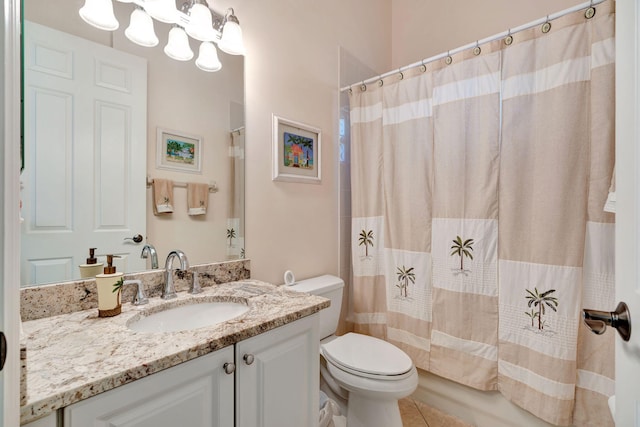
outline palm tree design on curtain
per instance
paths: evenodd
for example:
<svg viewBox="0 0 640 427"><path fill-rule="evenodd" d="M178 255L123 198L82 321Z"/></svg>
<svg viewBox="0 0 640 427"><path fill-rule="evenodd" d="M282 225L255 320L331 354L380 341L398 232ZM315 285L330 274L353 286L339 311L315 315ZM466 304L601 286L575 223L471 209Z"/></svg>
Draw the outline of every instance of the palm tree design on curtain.
<svg viewBox="0 0 640 427"><path fill-rule="evenodd" d="M368 251L368 247L373 245L374 238L373 236L373 232L374 231L370 230L367 231L363 229L360 233L359 236L359 246L365 246L365 257L369 257Z"/></svg>
<svg viewBox="0 0 640 427"><path fill-rule="evenodd" d="M534 325L534 322L535 318L539 317L539 313L537 312L533 309L532 308L530 312L526 312L526 310L524 313L531 318L531 326L533 329Z"/></svg>
<svg viewBox="0 0 640 427"><path fill-rule="evenodd" d="M236 233L234 229L232 227L231 229L227 229L227 239L229 239L229 245L231 248L232 244L232 239L236 237Z"/></svg>
<svg viewBox="0 0 640 427"><path fill-rule="evenodd" d="M408 291L409 282L415 285L415 278L414 267L407 269L403 264L402 268L397 267L397 276L399 283L395 285L400 289L400 296L408 297Z"/></svg>
<svg viewBox="0 0 640 427"><path fill-rule="evenodd" d="M543 330L545 323L542 318L545 313L545 307L548 307L557 313L558 299L550 295L557 291L553 289L540 293L535 287L533 292L526 288L528 303L528 308L537 307L538 309L537 315L538 321L538 330ZM533 325L533 316L532 318L532 327Z"/></svg>
<svg viewBox="0 0 640 427"><path fill-rule="evenodd" d="M460 271L464 271L464 266L463 262L465 256L473 260L473 256L472 253L473 249L474 239L468 239L463 241L461 237L457 236L453 241L454 245L450 247L453 250L450 256L458 255L460 258Z"/></svg>

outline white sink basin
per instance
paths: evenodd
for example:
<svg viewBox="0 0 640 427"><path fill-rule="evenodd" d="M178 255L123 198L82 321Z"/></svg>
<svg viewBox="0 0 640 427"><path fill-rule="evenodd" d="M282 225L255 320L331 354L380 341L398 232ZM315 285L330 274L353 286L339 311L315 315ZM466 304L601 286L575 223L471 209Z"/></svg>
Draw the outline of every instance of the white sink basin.
<svg viewBox="0 0 640 427"><path fill-rule="evenodd" d="M246 304L235 302L203 302L194 304L174 307L137 319L133 319L127 326L132 330L142 332L174 332L195 329L224 322L237 317L247 312L249 308Z"/></svg>

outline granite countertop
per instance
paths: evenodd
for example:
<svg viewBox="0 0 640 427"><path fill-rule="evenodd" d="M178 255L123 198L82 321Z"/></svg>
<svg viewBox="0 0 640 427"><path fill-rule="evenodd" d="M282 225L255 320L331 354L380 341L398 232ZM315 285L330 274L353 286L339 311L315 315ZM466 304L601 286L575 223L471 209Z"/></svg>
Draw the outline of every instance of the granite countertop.
<svg viewBox="0 0 640 427"><path fill-rule="evenodd" d="M177 299L166 301L159 298L150 298L148 305L134 306L128 301L122 303L122 314L109 318L99 318L97 308L23 322L24 339L27 347L27 402L21 409L21 423L26 423L47 415L55 410L162 370L206 354L312 314L329 306L329 299L291 291L282 286L276 286L256 280L243 280L204 288L202 294L194 295L179 291ZM128 322L140 316L142 312L150 314L168 307L189 304L199 300L246 302L250 308L244 315L216 325L187 331L171 332L135 332L127 327Z"/></svg>

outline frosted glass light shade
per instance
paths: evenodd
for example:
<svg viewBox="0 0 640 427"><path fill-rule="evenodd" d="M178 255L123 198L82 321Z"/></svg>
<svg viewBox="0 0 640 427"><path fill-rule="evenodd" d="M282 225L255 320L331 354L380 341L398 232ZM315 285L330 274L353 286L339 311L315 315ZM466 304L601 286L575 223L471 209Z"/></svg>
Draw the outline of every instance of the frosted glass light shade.
<svg viewBox="0 0 640 427"><path fill-rule="evenodd" d="M145 10L152 18L165 23L176 23L178 18L177 14L177 10L175 6L175 0L147 0L144 5Z"/></svg>
<svg viewBox="0 0 640 427"><path fill-rule="evenodd" d="M200 41L214 41L216 38L216 32L213 28L211 11L204 4L194 3L190 9L189 14L189 22L185 28L188 35L193 38Z"/></svg>
<svg viewBox="0 0 640 427"><path fill-rule="evenodd" d="M219 71L222 67L217 54L217 50L214 44L208 41L201 43L199 50L199 55L196 61L196 66L200 69L204 71L211 72Z"/></svg>
<svg viewBox="0 0 640 427"><path fill-rule="evenodd" d="M79 15L84 21L93 26L102 30L112 31L117 29L119 27L119 23L115 17L111 0L86 0L84 6L79 9Z"/></svg>
<svg viewBox="0 0 640 427"><path fill-rule="evenodd" d="M152 47L157 45L159 41L155 33L152 19L142 8L136 8L131 15L129 27L125 31L125 35L128 39L137 44L146 47Z"/></svg>
<svg viewBox="0 0 640 427"><path fill-rule="evenodd" d="M166 55L173 59L181 61L187 61L193 59L194 53L190 47L188 37L185 31L181 27L175 26L169 31L168 42L164 49Z"/></svg>
<svg viewBox="0 0 640 427"><path fill-rule="evenodd" d="M225 52L232 55L245 55L245 50L243 42L242 30L238 23L231 21L227 21L223 28L221 40L218 43L218 47Z"/></svg>

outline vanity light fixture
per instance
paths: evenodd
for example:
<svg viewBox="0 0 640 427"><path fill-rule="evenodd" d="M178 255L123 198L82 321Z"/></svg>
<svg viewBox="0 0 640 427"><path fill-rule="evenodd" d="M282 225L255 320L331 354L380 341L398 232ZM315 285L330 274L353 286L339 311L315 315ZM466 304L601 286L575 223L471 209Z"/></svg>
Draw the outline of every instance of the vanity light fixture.
<svg viewBox="0 0 640 427"><path fill-rule="evenodd" d="M177 25L175 25L169 32L167 45L165 46L164 51L166 55L173 59L181 61L188 61L193 58L194 54L190 47L187 34L183 28Z"/></svg>
<svg viewBox="0 0 640 427"><path fill-rule="evenodd" d="M79 11L81 18L86 22L99 29L109 31L114 31L119 27L119 23L115 17L111 0L86 0L84 6Z"/></svg>
<svg viewBox="0 0 640 427"><path fill-rule="evenodd" d="M213 72L220 70L222 66L218 56L215 44L224 52L233 55L245 55L241 27L233 9L229 8L224 16L210 9L206 0L187 0L179 10L175 7L175 0L116 0L123 3L132 3L136 6L131 15L130 23L125 32L126 37L133 42L144 47L155 47L159 42L154 30L154 20L164 23L173 24L173 28L169 31L168 41L164 48L165 54L174 60L185 61L191 60L194 55L189 43L189 37L201 42L199 49L199 55L195 62L197 67L204 71ZM101 30L113 31L119 28L119 24L114 14L112 0L86 0L84 5L78 12L85 22Z"/></svg>
<svg viewBox="0 0 640 427"><path fill-rule="evenodd" d="M201 70L209 72L213 72L217 71L221 69L222 65L218 58L217 51L213 43L209 41L203 41L199 48L199 55L196 61L196 66Z"/></svg>
<svg viewBox="0 0 640 427"><path fill-rule="evenodd" d="M142 7L137 6L132 13L130 19L130 24L125 31L125 36L131 41L141 46L148 47L153 47L157 45L159 41L155 33L153 20Z"/></svg>

